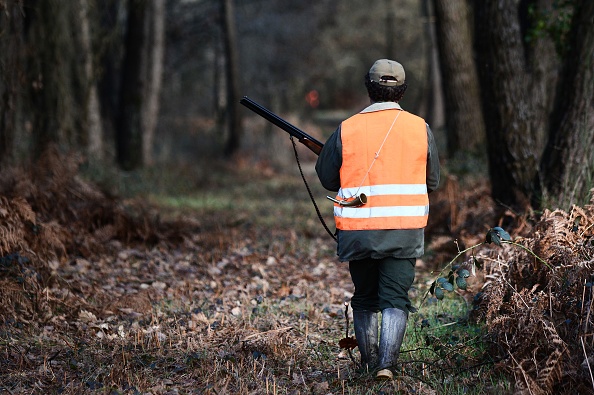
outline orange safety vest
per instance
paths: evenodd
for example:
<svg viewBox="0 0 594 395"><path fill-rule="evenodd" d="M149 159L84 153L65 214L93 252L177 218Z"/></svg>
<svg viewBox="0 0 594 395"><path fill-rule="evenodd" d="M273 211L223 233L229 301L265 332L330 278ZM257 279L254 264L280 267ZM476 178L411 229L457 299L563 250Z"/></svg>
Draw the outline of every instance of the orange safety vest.
<svg viewBox="0 0 594 395"><path fill-rule="evenodd" d="M429 202L426 184L426 170L428 143L426 124L422 118L402 110L390 109L378 111L359 113L344 121L341 126L342 156L342 165L340 171L341 188L336 199L352 200L361 193L367 194L367 204L357 207L345 207L338 204L334 204L334 214L337 228L343 230L417 229L427 226ZM371 165L381 146L376 162Z"/></svg>

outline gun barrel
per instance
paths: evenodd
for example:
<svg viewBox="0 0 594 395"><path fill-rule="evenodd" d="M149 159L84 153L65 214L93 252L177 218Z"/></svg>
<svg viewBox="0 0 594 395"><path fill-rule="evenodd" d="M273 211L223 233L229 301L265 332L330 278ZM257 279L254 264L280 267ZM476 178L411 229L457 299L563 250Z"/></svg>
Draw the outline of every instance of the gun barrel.
<svg viewBox="0 0 594 395"><path fill-rule="evenodd" d="M285 131L296 138L302 143L315 153L319 155L320 152L324 144L310 136L295 126L291 124L257 103L245 96L240 101L240 103L262 117Z"/></svg>

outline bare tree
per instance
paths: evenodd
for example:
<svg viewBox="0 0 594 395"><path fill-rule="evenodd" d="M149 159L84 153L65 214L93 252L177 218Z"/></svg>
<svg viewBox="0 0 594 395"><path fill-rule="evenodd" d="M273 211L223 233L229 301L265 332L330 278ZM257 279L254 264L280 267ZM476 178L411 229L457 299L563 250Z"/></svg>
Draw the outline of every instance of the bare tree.
<svg viewBox="0 0 594 395"><path fill-rule="evenodd" d="M392 0L385 0L385 7L386 13L385 17L386 35L386 44L385 57L389 59L396 59L395 48L396 25L395 22L395 7Z"/></svg>
<svg viewBox="0 0 594 395"><path fill-rule="evenodd" d="M22 38L23 20L23 15L22 2L18 1L14 2L5 2L0 0L0 36L4 36L4 40L0 40L0 158L0 165L8 159L12 158L13 148L13 143L17 127L17 108L19 105L19 99L18 95L19 87L19 71L21 67L22 57L21 53L23 42Z"/></svg>
<svg viewBox="0 0 594 395"><path fill-rule="evenodd" d="M36 1L32 0L25 4L26 16L25 20L26 40L27 83L30 88L28 92L29 98L23 112L26 121L30 122L33 140L32 144L34 157L42 153L49 144L56 144L67 149L79 148L81 141L81 115L84 111L82 90L78 88L84 84L84 70L77 58L80 48L76 39L78 33L72 19L79 17L76 11L76 3L53 0Z"/></svg>
<svg viewBox="0 0 594 395"><path fill-rule="evenodd" d="M226 60L227 105L227 109L229 124L229 133L225 149L225 155L229 156L235 153L238 149L240 145L242 123L239 102L240 91L239 84L240 80L239 71L238 47L237 42L233 0L223 0L223 10L224 20L223 24L224 30L224 37Z"/></svg>
<svg viewBox="0 0 594 395"><path fill-rule="evenodd" d="M120 88L119 111L116 127L116 139L117 159L121 168L125 170L132 170L143 166L143 136L141 114L143 99L142 74L143 46L146 38L144 29L147 10L146 0L128 0L128 17L125 44L125 52L122 70L122 83Z"/></svg>
<svg viewBox="0 0 594 395"><path fill-rule="evenodd" d="M594 178L594 73L592 54L594 50L594 3L588 0L579 0L564 3L564 9L550 0L526 1L498 0L489 2L476 2L477 59L482 91L482 102L487 128L489 168L493 195L497 200L512 207L523 208L529 205L549 205L567 208L572 204L587 202ZM569 34L560 34L563 19L558 16L569 9L574 12L569 24Z"/></svg>
<svg viewBox="0 0 594 395"><path fill-rule="evenodd" d="M436 43L435 19L431 0L422 0L421 5L422 15L426 22L424 32L425 39L428 44L426 47L426 57L427 61L426 66L426 73L427 77L425 86L423 90L424 106L419 109L420 114L425 114L424 117L428 124L435 130L442 127L444 123L444 103L441 76L439 68L439 54Z"/></svg>
<svg viewBox="0 0 594 395"><path fill-rule="evenodd" d="M94 53L97 58L98 80L98 90L103 128L106 136L114 136L118 119L118 108L121 79L121 69L124 50L124 45L126 30L126 21L121 16L126 14L127 2L112 0L103 0L103 7L98 7L96 24L97 28L97 36ZM115 139L105 139L105 152L108 153L110 148L116 143Z"/></svg>
<svg viewBox="0 0 594 395"><path fill-rule="evenodd" d="M567 54L560 83L560 92L557 97L553 119L550 129L551 133L541 164L545 198L552 203L568 209L572 204L586 204L590 197L590 189L594 187L594 25L594 2L590 0L579 0L576 4L569 41L570 47Z"/></svg>
<svg viewBox="0 0 594 395"><path fill-rule="evenodd" d="M487 135L489 168L493 197L498 201L514 207L523 208L529 205L534 192L534 180L537 173L547 135L549 115L552 109L552 97L551 92L555 92L556 60L553 41L545 37L529 42L525 40L525 32L529 30L533 21L528 13L529 1L505 0L475 1L476 47L477 64L481 86L482 105ZM549 9L551 0L538 0L538 6L541 11Z"/></svg>
<svg viewBox="0 0 594 395"><path fill-rule="evenodd" d="M150 165L153 161L152 155L154 140L155 130L158 120L162 78L164 65L165 39L165 0L154 0L149 2L149 7L146 24L145 62L143 62L146 68L144 80L145 91L142 115L143 145L143 162Z"/></svg>
<svg viewBox="0 0 594 395"><path fill-rule="evenodd" d="M0 107L0 135L5 142L1 145L6 157L13 148L13 136L19 132L18 147L23 153L30 148L32 156L37 156L45 150L48 144L55 144L65 149L86 151L95 142L101 142L100 130L101 126L93 63L93 50L90 24L93 17L88 0L76 2L63 2L56 0L39 1L27 0L0 4L1 18L7 19L5 39L0 41L3 47L0 53L3 58L1 64L4 87Z"/></svg>
<svg viewBox="0 0 594 395"><path fill-rule="evenodd" d="M477 151L482 147L485 137L485 130L480 101L480 95L479 82L473 56L471 17L467 0L433 0L436 19L436 39L438 46L443 90L445 97L446 125L448 155L452 158L458 151L469 152Z"/></svg>
<svg viewBox="0 0 594 395"><path fill-rule="evenodd" d="M84 114L83 129L81 132L86 134L86 148L89 155L96 159L101 159L103 156L103 131L99 98L97 86L97 77L93 60L94 56L90 26L93 15L91 14L89 0L79 0L79 16L78 20L80 32L81 50L81 54L84 58L84 75L86 84L82 88L84 91L84 103L86 107Z"/></svg>

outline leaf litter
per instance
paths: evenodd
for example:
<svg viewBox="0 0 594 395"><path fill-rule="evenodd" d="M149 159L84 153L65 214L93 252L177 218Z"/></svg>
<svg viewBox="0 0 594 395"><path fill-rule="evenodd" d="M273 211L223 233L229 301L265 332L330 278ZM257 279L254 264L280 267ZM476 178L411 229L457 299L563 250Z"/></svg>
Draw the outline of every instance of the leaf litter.
<svg viewBox="0 0 594 395"><path fill-rule="evenodd" d="M246 393L360 393L362 388L388 389L373 387L371 379L357 376L356 367L339 346L340 339L351 339L344 347L355 348L345 325L344 306L353 292L347 269L334 258L333 243L321 232L262 226L246 214L239 220L220 211L196 210L171 219L162 219L163 210L140 199L117 199L78 175L79 157L64 157L50 149L37 166L9 169L0 178L0 372L0 388L12 393L56 392L61 393ZM532 219L496 209L485 184L463 189L451 177L433 197L431 222L427 229L429 255L418 267L428 272L460 249L482 240L486 231L495 225L504 227L514 242L526 247L552 266L552 270L526 251L505 243L484 245L472 255L462 257L468 262L482 261L480 272L468 278L467 290L458 291L472 306L470 318L485 325L495 367L508 375L517 393L586 392L592 389L589 373L593 352L591 301L594 218L593 205L545 212L540 218ZM406 375L392 384L394 390L435 393L429 381Z"/></svg>

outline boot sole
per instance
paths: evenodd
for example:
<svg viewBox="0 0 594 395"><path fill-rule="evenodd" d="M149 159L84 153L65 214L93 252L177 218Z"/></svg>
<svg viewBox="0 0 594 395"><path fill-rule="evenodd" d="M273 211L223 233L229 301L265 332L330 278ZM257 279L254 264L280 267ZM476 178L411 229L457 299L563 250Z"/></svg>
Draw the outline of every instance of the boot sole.
<svg viewBox="0 0 594 395"><path fill-rule="evenodd" d="M383 369L379 371L378 371L376 375L376 380L381 381L385 381L392 380L393 378L393 373L388 369Z"/></svg>

